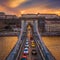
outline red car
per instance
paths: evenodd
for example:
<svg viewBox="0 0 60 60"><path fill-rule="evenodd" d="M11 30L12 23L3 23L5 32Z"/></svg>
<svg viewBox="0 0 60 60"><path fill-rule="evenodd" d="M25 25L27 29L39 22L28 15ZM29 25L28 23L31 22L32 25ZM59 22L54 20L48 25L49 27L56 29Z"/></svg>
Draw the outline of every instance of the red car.
<svg viewBox="0 0 60 60"><path fill-rule="evenodd" d="M27 60L27 56L25 55L23 56L22 56L21 60Z"/></svg>
<svg viewBox="0 0 60 60"><path fill-rule="evenodd" d="M25 55L21 56L24 58L27 58L27 56Z"/></svg>
<svg viewBox="0 0 60 60"><path fill-rule="evenodd" d="M33 40L33 37L31 35L30 40Z"/></svg>

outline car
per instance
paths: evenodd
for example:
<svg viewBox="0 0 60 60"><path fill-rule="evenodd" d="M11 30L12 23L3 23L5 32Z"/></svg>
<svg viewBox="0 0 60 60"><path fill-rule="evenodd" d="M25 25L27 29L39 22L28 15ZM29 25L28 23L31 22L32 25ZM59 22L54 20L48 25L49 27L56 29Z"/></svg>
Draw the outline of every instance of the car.
<svg viewBox="0 0 60 60"><path fill-rule="evenodd" d="M25 41L28 42L28 39Z"/></svg>
<svg viewBox="0 0 60 60"><path fill-rule="evenodd" d="M34 42L30 44L32 45L30 46L35 47L36 46Z"/></svg>
<svg viewBox="0 0 60 60"><path fill-rule="evenodd" d="M33 40L30 42L33 43L35 41Z"/></svg>
<svg viewBox="0 0 60 60"><path fill-rule="evenodd" d="M34 44L35 46L35 43L34 42L30 43L33 45Z"/></svg>
<svg viewBox="0 0 60 60"><path fill-rule="evenodd" d="M30 40L33 40L33 37L31 35Z"/></svg>
<svg viewBox="0 0 60 60"><path fill-rule="evenodd" d="M36 47L36 45L34 44L30 45L33 47Z"/></svg>
<svg viewBox="0 0 60 60"><path fill-rule="evenodd" d="M21 56L24 58L27 58L27 56L25 55Z"/></svg>
<svg viewBox="0 0 60 60"><path fill-rule="evenodd" d="M37 55L37 52L34 48L31 52L32 55Z"/></svg>
<svg viewBox="0 0 60 60"><path fill-rule="evenodd" d="M25 49L24 47L24 50L28 50L27 46Z"/></svg>
<svg viewBox="0 0 60 60"><path fill-rule="evenodd" d="M27 60L27 58L21 58L21 60Z"/></svg>
<svg viewBox="0 0 60 60"><path fill-rule="evenodd" d="M24 46L28 48L29 46L30 45L26 45Z"/></svg>
<svg viewBox="0 0 60 60"><path fill-rule="evenodd" d="M21 59L22 60L27 60L27 56L25 55L23 55Z"/></svg>
<svg viewBox="0 0 60 60"><path fill-rule="evenodd" d="M24 50L23 54L24 52L24 55L29 53L28 50Z"/></svg>
<svg viewBox="0 0 60 60"><path fill-rule="evenodd" d="M33 39L31 42L31 43L35 43Z"/></svg>
<svg viewBox="0 0 60 60"><path fill-rule="evenodd" d="M30 45L26 43L25 45Z"/></svg>
<svg viewBox="0 0 60 60"><path fill-rule="evenodd" d="M28 52L28 48L25 48L23 53L26 54L30 53Z"/></svg>
<svg viewBox="0 0 60 60"><path fill-rule="evenodd" d="M29 42L26 42L26 44L29 44Z"/></svg>

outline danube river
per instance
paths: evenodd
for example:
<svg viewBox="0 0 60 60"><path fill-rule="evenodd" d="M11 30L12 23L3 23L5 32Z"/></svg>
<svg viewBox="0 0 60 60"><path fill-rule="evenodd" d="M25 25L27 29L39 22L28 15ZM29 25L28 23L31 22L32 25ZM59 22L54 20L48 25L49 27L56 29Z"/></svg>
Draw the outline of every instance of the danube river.
<svg viewBox="0 0 60 60"><path fill-rule="evenodd" d="M60 60L60 36L53 36L51 37L42 37L43 40L45 44L49 50L55 58L56 60Z"/></svg>
<svg viewBox="0 0 60 60"><path fill-rule="evenodd" d="M18 39L17 37L0 37L0 60L5 60L6 56L8 56L9 53L16 43Z"/></svg>
<svg viewBox="0 0 60 60"><path fill-rule="evenodd" d="M6 56L8 56L9 53L12 49L16 43L18 39L16 36L14 37L0 37L0 60L5 60ZM60 60L60 37L55 36L53 37L42 37L43 40L45 44L51 52L56 59L56 60Z"/></svg>

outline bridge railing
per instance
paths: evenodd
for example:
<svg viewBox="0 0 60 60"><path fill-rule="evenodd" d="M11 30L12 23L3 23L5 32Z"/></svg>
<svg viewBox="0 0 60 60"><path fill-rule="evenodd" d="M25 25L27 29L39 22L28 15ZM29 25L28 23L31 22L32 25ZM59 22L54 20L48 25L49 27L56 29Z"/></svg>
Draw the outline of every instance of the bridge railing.
<svg viewBox="0 0 60 60"><path fill-rule="evenodd" d="M55 60L55 59L49 51L42 40L42 38L38 30L38 25L37 21L35 21L35 25L34 25L36 30L35 34L38 40L39 46L40 47L43 54L45 60Z"/></svg>
<svg viewBox="0 0 60 60"><path fill-rule="evenodd" d="M21 39L23 31L21 29L21 32L18 37L18 40L16 44L13 48L9 54L6 58L5 60L15 60L19 50L21 45L21 41L22 43Z"/></svg>
<svg viewBox="0 0 60 60"><path fill-rule="evenodd" d="M41 48L46 60L55 60L55 59L47 48L44 44L41 38L40 34L38 34L39 38L39 40Z"/></svg>

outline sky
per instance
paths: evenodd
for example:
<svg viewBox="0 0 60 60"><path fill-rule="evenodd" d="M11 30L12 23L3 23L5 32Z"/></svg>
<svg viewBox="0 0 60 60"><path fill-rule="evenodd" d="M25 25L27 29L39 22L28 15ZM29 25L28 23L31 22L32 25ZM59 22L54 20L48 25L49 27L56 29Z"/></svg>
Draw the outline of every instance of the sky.
<svg viewBox="0 0 60 60"><path fill-rule="evenodd" d="M37 14L35 13L48 14L56 14L60 15L60 0L0 0L0 12L5 12L7 14L13 14L14 16L14 14L18 16L22 14L26 14L28 13L32 14L30 13Z"/></svg>

